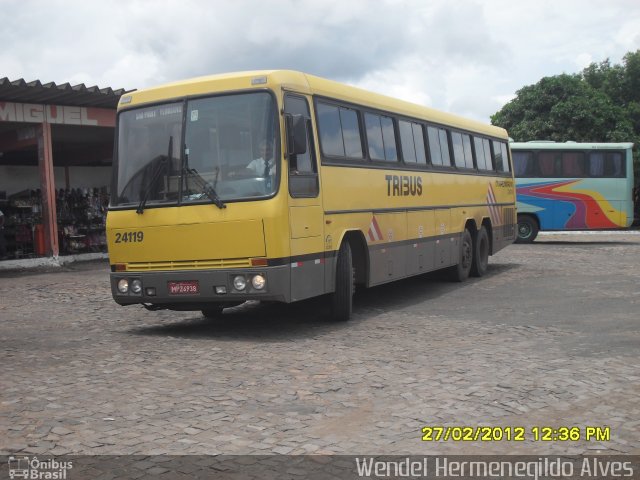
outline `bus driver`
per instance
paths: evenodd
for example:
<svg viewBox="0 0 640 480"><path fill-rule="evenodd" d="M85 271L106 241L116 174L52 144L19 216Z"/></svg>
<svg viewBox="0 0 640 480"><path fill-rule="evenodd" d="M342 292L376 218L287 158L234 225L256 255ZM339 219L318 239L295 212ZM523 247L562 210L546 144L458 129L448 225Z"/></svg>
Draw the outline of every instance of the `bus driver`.
<svg viewBox="0 0 640 480"><path fill-rule="evenodd" d="M275 174L275 163L273 157L273 149L272 144L266 141L262 141L259 148L260 156L249 163L246 168L252 170L258 176L266 176Z"/></svg>

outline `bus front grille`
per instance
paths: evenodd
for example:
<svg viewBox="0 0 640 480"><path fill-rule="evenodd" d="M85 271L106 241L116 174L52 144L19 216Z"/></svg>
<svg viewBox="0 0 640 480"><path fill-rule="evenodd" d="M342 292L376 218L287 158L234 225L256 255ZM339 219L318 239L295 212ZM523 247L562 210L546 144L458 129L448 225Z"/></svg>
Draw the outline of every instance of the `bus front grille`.
<svg viewBox="0 0 640 480"><path fill-rule="evenodd" d="M126 271L155 271L178 270L203 270L212 269L235 268L242 268L251 267L251 259L247 258L242 258L238 259L227 259L205 260L177 261L153 262L146 262L130 263L126 264Z"/></svg>

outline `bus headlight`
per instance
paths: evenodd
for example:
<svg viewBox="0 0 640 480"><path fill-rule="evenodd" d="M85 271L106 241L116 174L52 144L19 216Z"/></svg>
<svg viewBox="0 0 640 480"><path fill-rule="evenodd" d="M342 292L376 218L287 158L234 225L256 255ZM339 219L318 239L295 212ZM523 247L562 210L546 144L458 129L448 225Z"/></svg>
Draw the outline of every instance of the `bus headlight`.
<svg viewBox="0 0 640 480"><path fill-rule="evenodd" d="M119 292L123 294L124 294L128 293L129 287L129 283L128 279L120 279L118 282L117 287Z"/></svg>
<svg viewBox="0 0 640 480"><path fill-rule="evenodd" d="M261 275L257 275L253 276L251 281L254 289L258 290L262 290L265 287L266 283L266 278Z"/></svg>
<svg viewBox="0 0 640 480"><path fill-rule="evenodd" d="M139 279L133 279L131 283L130 288L132 293L136 294L140 294L142 291L142 281Z"/></svg>
<svg viewBox="0 0 640 480"><path fill-rule="evenodd" d="M243 291L246 287L246 280L244 276L239 275L234 277L233 281L233 285L235 289L239 291Z"/></svg>

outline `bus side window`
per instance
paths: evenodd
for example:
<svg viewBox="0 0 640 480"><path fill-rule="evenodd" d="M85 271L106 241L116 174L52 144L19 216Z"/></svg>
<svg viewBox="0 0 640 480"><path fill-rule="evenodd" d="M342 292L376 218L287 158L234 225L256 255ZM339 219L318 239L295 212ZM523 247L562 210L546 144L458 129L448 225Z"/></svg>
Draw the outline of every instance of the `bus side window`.
<svg viewBox="0 0 640 480"><path fill-rule="evenodd" d="M464 168L466 167L464 150L462 136L459 132L451 132L451 136L455 166L459 168Z"/></svg>
<svg viewBox="0 0 640 480"><path fill-rule="evenodd" d="M362 143L360 135L359 121L357 112L354 110L340 107L340 119L342 127L342 132L346 157L356 159L363 159Z"/></svg>
<svg viewBox="0 0 640 480"><path fill-rule="evenodd" d="M474 143L476 160L477 168L480 170L489 171L493 170L491 155L491 150L489 140L473 136Z"/></svg>
<svg viewBox="0 0 640 480"><path fill-rule="evenodd" d="M384 116L368 113L364 113L367 136L367 143L371 160L396 162L397 158L393 121L391 117Z"/></svg>
<svg viewBox="0 0 640 480"><path fill-rule="evenodd" d="M318 124L321 151L324 155L336 157L340 157L351 160L364 160L363 153L358 114L356 110L344 107L321 102L317 102L316 106L317 110Z"/></svg>
<svg viewBox="0 0 640 480"><path fill-rule="evenodd" d="M555 167L555 153L542 151L538 153L538 163L541 177L552 177L556 176Z"/></svg>
<svg viewBox="0 0 640 480"><path fill-rule="evenodd" d="M404 162L408 164L415 164L426 165L426 156L424 144L424 136L422 126L416 123L400 120L399 122L400 141L402 149Z"/></svg>
<svg viewBox="0 0 640 480"><path fill-rule="evenodd" d="M510 166L509 162L508 151L506 143L498 141L492 141L494 169L498 172L510 173Z"/></svg>
<svg viewBox="0 0 640 480"><path fill-rule="evenodd" d="M589 158L589 176L596 178L604 176L604 152L591 152Z"/></svg>
<svg viewBox="0 0 640 480"><path fill-rule="evenodd" d="M447 131L441 127L438 132L440 140L440 149L441 147L443 165L447 166L451 166L451 158L448 139Z"/></svg>
<svg viewBox="0 0 640 480"><path fill-rule="evenodd" d="M605 175L610 177L619 178L624 177L625 173L624 172L623 158L621 153L617 152L610 152L612 153L607 153L605 163Z"/></svg>
<svg viewBox="0 0 640 480"><path fill-rule="evenodd" d="M451 132L451 136L453 149L454 159L456 167L463 168L474 168L470 137L468 134L462 134L458 132Z"/></svg>
<svg viewBox="0 0 640 480"><path fill-rule="evenodd" d="M463 134L462 136L466 167L471 169L474 168L474 164L471 143L471 136L467 134Z"/></svg>
<svg viewBox="0 0 640 480"><path fill-rule="evenodd" d="M400 141L403 157L404 163L416 163L416 152L415 145L411 123L401 120L400 119L399 124Z"/></svg>
<svg viewBox="0 0 640 480"><path fill-rule="evenodd" d="M345 153L340 118L339 110L337 106L325 104L319 102L317 106L318 126L321 149L324 155L340 157L344 157Z"/></svg>
<svg viewBox="0 0 640 480"><path fill-rule="evenodd" d="M564 152L562 155L562 177L584 177L584 154L580 152Z"/></svg>
<svg viewBox="0 0 640 480"><path fill-rule="evenodd" d="M430 126L427 127L429 148L431 161L432 165L441 165L443 164L439 140L438 132L436 128Z"/></svg>
<svg viewBox="0 0 640 480"><path fill-rule="evenodd" d="M533 153L525 151L514 151L513 154L514 172L516 177L530 177L535 176L534 172Z"/></svg>
<svg viewBox="0 0 640 480"><path fill-rule="evenodd" d="M508 162L508 158L503 158L503 151L501 146L501 142L492 141L493 153L493 159L495 170L499 172L505 171L504 164L503 162ZM508 165L506 170L508 172Z"/></svg>
<svg viewBox="0 0 640 480"><path fill-rule="evenodd" d="M500 142L500 147L503 160L503 167L502 171L506 173L508 173L511 171L510 167L508 151L507 146L504 142Z"/></svg>
<svg viewBox="0 0 640 480"><path fill-rule="evenodd" d="M429 126L427 128L432 165L451 166L451 161L446 129Z"/></svg>
<svg viewBox="0 0 640 480"><path fill-rule="evenodd" d="M590 177L601 178L617 178L624 177L624 172L622 158L622 154L618 152L607 152L600 151L596 152L591 152L589 156L588 170L588 174Z"/></svg>
<svg viewBox="0 0 640 480"><path fill-rule="evenodd" d="M493 161L491 153L490 143L488 139L482 139L483 147L484 145L485 165L485 169L490 171L494 170Z"/></svg>

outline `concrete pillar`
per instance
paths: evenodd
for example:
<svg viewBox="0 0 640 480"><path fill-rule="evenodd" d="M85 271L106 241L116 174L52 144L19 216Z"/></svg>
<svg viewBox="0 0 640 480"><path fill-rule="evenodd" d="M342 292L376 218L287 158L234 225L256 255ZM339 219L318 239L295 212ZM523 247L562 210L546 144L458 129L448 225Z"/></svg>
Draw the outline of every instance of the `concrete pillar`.
<svg viewBox="0 0 640 480"><path fill-rule="evenodd" d="M45 239L46 254L49 256L59 256L59 250L56 205L56 194L53 165L51 124L46 121L38 125L36 135L38 143L38 158L40 177L42 200L42 215Z"/></svg>

